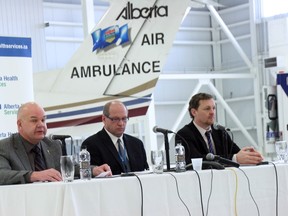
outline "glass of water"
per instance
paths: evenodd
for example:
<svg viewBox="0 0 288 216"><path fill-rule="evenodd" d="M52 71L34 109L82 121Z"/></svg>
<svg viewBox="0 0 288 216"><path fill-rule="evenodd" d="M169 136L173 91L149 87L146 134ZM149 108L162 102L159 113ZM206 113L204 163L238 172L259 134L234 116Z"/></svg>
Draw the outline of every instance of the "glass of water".
<svg viewBox="0 0 288 216"><path fill-rule="evenodd" d="M161 150L152 150L151 153L151 159L153 170L153 172L159 174L163 173L164 157L164 152Z"/></svg>
<svg viewBox="0 0 288 216"><path fill-rule="evenodd" d="M61 156L60 161L61 169L61 173L63 182L72 182L74 179L74 162L72 154L67 156Z"/></svg>
<svg viewBox="0 0 288 216"><path fill-rule="evenodd" d="M276 141L275 144L275 148L279 164L280 163L285 163L287 160L287 152L288 148L287 143L286 141Z"/></svg>

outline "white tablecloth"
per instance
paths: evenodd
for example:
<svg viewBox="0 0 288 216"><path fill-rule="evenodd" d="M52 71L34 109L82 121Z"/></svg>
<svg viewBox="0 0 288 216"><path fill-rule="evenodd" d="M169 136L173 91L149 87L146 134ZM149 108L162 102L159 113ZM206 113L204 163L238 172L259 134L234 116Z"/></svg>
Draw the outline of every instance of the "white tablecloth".
<svg viewBox="0 0 288 216"><path fill-rule="evenodd" d="M130 177L121 177L93 179L89 181L76 180L71 183L55 182L57 183L37 183L22 185L4 186L0 186L0 216L6 216L20 215L31 216L89 216L93 215L110 216L120 215L121 216L141 216L141 196L140 183L134 175ZM239 167L245 172L249 179L251 192L253 200L250 194L248 182L243 172L235 168L220 170L204 170L199 172L201 183L204 215L206 215L209 195L211 193L208 210L208 215L215 216L229 216L236 215L235 210L238 216L250 216L258 215L256 203L261 216L271 216L276 215L276 177L273 165L262 165L264 166ZM202 212L200 194L200 189L197 174L193 171L188 171L183 173L143 174L138 175L141 181L143 189L143 216L184 216L188 215L201 216ZM279 216L288 216L288 165L276 165L277 169L279 188L278 210ZM178 197L177 188L178 184L180 198ZM174 175L177 180L177 184L173 177Z"/></svg>

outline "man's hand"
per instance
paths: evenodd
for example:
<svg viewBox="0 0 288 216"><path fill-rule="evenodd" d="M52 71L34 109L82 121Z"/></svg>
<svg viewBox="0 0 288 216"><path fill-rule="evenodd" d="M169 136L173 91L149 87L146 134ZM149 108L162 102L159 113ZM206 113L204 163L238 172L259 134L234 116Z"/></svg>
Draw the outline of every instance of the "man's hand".
<svg viewBox="0 0 288 216"><path fill-rule="evenodd" d="M36 171L32 172L31 177L30 175L30 180L31 182L44 181L54 182L57 181L62 181L62 177L60 172L52 168L50 169L49 169L41 171Z"/></svg>
<svg viewBox="0 0 288 216"><path fill-rule="evenodd" d="M112 176L112 172L110 168L107 164L102 164L104 165L98 166L93 168L93 176L97 176L101 173L103 172L107 172L109 173L105 176Z"/></svg>
<svg viewBox="0 0 288 216"><path fill-rule="evenodd" d="M238 163L243 164L257 164L263 161L263 156L257 151L252 147L245 147L239 151L236 155L236 159Z"/></svg>

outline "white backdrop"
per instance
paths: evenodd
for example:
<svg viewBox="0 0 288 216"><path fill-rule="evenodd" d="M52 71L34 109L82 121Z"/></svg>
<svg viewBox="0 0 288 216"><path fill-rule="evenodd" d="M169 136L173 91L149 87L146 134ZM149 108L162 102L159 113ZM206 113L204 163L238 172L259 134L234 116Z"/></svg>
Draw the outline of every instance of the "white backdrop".
<svg viewBox="0 0 288 216"><path fill-rule="evenodd" d="M7 37L0 37L0 139L6 138L12 133L17 132L16 118L18 109L21 104L29 101L33 101L33 88L32 67L31 38Z"/></svg>

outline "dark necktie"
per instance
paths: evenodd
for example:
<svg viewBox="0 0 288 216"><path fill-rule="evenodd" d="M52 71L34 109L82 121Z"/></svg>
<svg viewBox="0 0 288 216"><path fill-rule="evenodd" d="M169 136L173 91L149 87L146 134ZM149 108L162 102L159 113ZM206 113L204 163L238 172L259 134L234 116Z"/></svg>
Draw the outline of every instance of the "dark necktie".
<svg viewBox="0 0 288 216"><path fill-rule="evenodd" d="M214 154L214 150L211 138L211 131L206 131L205 134L207 138L209 150L210 153Z"/></svg>
<svg viewBox="0 0 288 216"><path fill-rule="evenodd" d="M129 162L127 157L127 153L124 146L124 149L121 143L121 140L119 139L117 140L118 148L118 153L124 168L124 172L130 172L130 167Z"/></svg>
<svg viewBox="0 0 288 216"><path fill-rule="evenodd" d="M46 169L46 165L43 157L42 154L40 147L37 145L31 150L35 153L34 162L35 167L35 171L39 171L44 170Z"/></svg>

